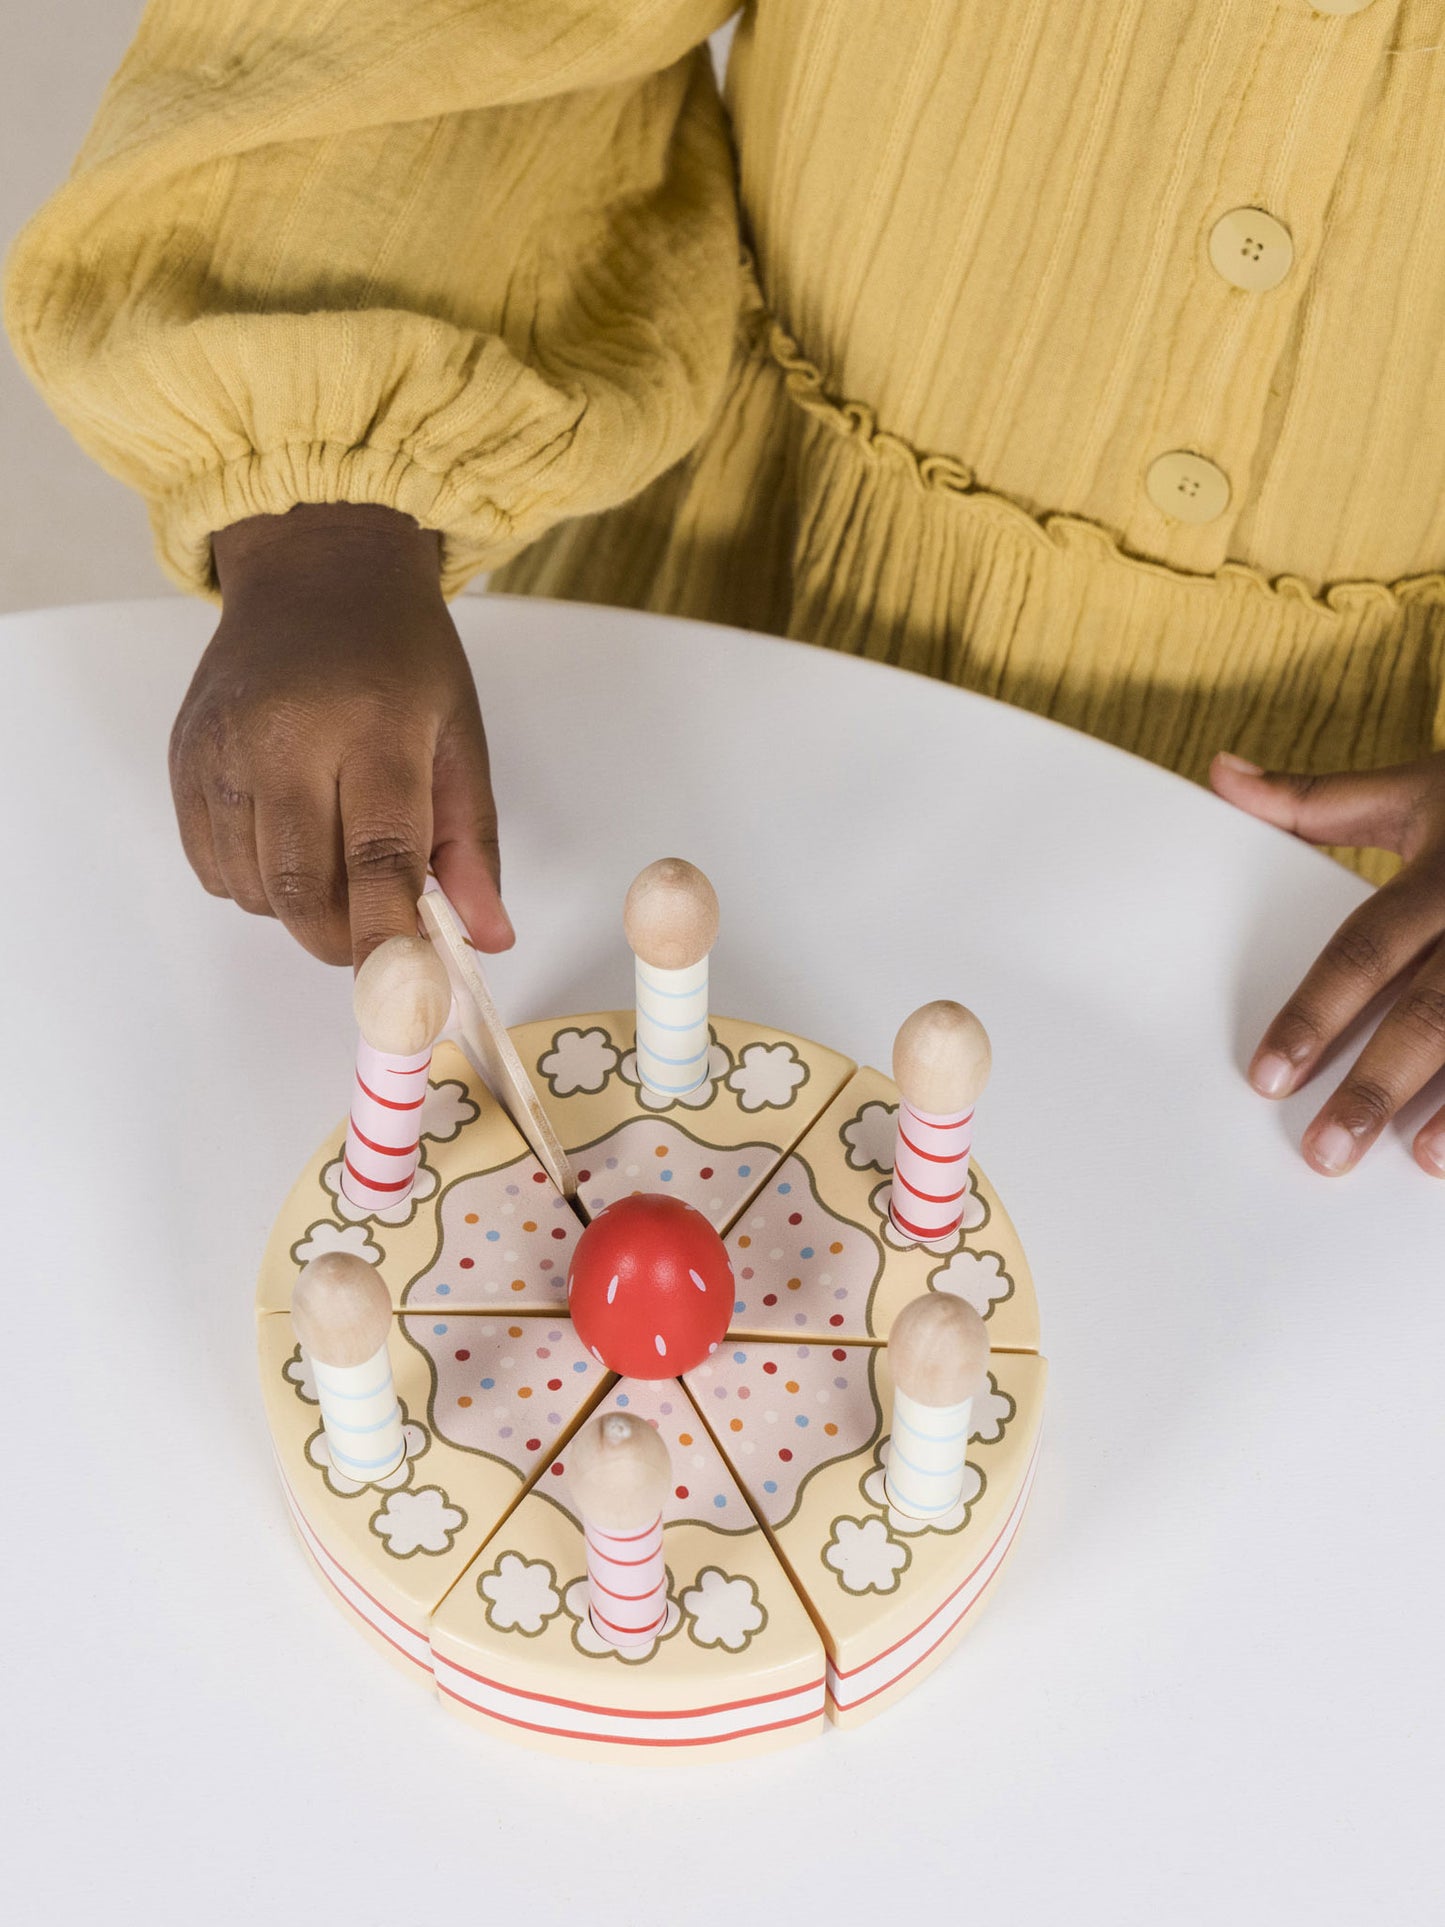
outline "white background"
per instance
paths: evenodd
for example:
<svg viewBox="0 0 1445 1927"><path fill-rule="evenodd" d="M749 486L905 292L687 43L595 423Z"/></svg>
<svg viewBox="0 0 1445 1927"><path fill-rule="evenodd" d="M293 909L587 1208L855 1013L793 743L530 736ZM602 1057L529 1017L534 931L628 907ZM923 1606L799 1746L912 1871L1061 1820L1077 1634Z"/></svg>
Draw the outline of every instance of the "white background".
<svg viewBox="0 0 1445 1927"><path fill-rule="evenodd" d="M141 502L83 455L22 374L8 346L0 339L0 609L20 609L105 596L155 594L168 588L152 558L148 524ZM142 13L140 0L16 0L4 8L0 87L0 245L7 247L23 223L62 182Z"/></svg>
<svg viewBox="0 0 1445 1927"><path fill-rule="evenodd" d="M0 672L16 703L4 761L6 1307L0 1696L11 1731L0 1810L9 1915L20 1922L688 1923L898 1920L928 1910L971 1923L1418 1922L1436 1918L1441 1768L1442 1189L1414 1169L1398 1131L1348 1180L1311 1175L1294 1148L1314 1097L1272 1108L1247 1091L1240 1069L1260 1026L1362 887L1330 863L1149 766L984 699L827 653L675 622L496 600L461 608L494 741L517 950L491 972L510 1020L626 1002L631 965L618 928L624 886L645 860L676 850L710 870L723 903L714 1003L884 1063L898 1019L925 998L958 994L986 1017L996 1054L976 1143L1031 1252L1052 1374L1043 1461L1018 1547L987 1611L941 1671L874 1724L747 1764L595 1767L527 1752L464 1727L378 1657L322 1594L284 1520L255 1382L250 1292L269 1220L350 1089L348 983L305 958L280 930L204 897L185 870L168 816L164 737L210 615L182 602L52 614L0 624Z"/></svg>

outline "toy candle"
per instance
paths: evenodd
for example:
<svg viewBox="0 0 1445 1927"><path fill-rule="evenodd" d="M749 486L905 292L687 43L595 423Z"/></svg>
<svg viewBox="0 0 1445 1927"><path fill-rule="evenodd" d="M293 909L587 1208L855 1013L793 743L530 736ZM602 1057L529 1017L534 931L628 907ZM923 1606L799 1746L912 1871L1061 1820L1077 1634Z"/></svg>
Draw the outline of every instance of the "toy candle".
<svg viewBox="0 0 1445 1927"><path fill-rule="evenodd" d="M586 1542L589 1614L599 1637L622 1649L646 1644L663 1628L667 1605L661 1512L671 1486L670 1459L665 1445L653 1426L623 1413L611 1412L590 1422L573 1441L568 1460L569 1485L583 1522Z"/></svg>
<svg viewBox="0 0 1445 1927"><path fill-rule="evenodd" d="M947 1292L931 1292L908 1303L895 1320L888 1341L888 1358L894 1387L886 1487L889 1503L902 1513L922 1519L938 1517L956 1507L963 1492L973 1402L986 1385L990 1346L983 1319L965 1300Z"/></svg>
<svg viewBox="0 0 1445 1927"><path fill-rule="evenodd" d="M950 1237L962 1222L968 1187L968 1169L975 1105L987 1082L991 1064L990 1040L978 1018L960 1004L943 1000L916 1009L899 1030L893 1053L894 1076L900 1095L889 1211L895 1228L918 1243L931 1243Z"/></svg>
<svg viewBox="0 0 1445 1927"><path fill-rule="evenodd" d="M328 1448L335 1470L361 1484L373 1483L395 1470L405 1456L401 1412L394 1388L388 1347L393 1319L390 1295L375 1268L353 1254L331 1251L312 1260L301 1272L292 1297L292 1321L296 1336L311 1365Z"/></svg>
<svg viewBox="0 0 1445 1927"><path fill-rule="evenodd" d="M642 870L629 889L624 910L624 928L635 957L636 1003L636 1060L639 1079L646 1089L667 1099L688 1095L706 1081L711 1042L709 1024L709 954L717 936L719 913L713 886L702 872L681 859L662 859Z"/></svg>
<svg viewBox="0 0 1445 1927"><path fill-rule="evenodd" d="M451 990L444 966L429 941L420 937L398 937L378 946L357 973L353 1000L359 1028L353 1095L340 1185L348 1200L368 1211L379 1211L406 1202L414 1183L420 1152L420 1122L433 1046L445 1025L451 1005Z"/></svg>

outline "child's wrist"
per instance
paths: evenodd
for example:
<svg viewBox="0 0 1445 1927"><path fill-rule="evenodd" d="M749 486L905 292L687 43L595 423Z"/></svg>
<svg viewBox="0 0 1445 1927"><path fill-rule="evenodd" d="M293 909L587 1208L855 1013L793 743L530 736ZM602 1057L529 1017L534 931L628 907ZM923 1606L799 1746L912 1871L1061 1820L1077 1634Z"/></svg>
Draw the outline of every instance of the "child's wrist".
<svg viewBox="0 0 1445 1927"><path fill-rule="evenodd" d="M321 581L372 575L379 569L415 571L419 581L432 586L440 581L440 539L436 531L423 528L411 517L381 504L345 503L300 504L284 514L250 517L212 533L212 549L218 583L224 599L257 583Z"/></svg>

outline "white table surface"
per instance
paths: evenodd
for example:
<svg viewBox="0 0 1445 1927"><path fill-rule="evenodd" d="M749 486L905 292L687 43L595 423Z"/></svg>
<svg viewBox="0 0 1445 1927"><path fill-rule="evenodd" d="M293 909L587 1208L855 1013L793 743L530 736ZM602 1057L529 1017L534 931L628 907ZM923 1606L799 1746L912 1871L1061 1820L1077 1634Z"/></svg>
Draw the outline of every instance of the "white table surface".
<svg viewBox="0 0 1445 1927"><path fill-rule="evenodd" d="M1294 1149L1314 1097L1268 1107L1240 1074L1260 1027L1362 886L1324 859L1144 764L984 699L808 648L625 613L491 600L459 604L493 745L517 949L490 972L509 1021L627 1003L620 897L644 861L677 851L710 871L724 907L713 1003L884 1064L899 1018L928 997L958 995L986 1017L996 1054L977 1143L1032 1256L1052 1373L1043 1460L1026 1526L993 1603L942 1670L874 1724L753 1762L656 1770L572 1763L489 1740L385 1665L323 1597L284 1518L255 1377L251 1289L270 1217L346 1099L351 1033L347 980L193 884L171 828L166 731L211 622L204 607L162 601L49 612L0 622L4 879L7 1471L0 1488L7 1746L0 1843L14 1921L710 1923L897 1921L936 1907L965 1922L1425 1921L1438 1897L1444 1196L1393 1132L1354 1177L1323 1181ZM935 833L920 842L912 801L925 792Z"/></svg>

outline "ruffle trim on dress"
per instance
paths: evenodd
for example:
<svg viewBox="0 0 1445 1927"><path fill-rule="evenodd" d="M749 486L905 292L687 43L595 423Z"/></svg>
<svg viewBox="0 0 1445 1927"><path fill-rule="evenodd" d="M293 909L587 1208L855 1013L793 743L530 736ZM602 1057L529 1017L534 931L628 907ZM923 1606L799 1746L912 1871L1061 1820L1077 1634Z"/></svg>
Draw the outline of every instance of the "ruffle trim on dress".
<svg viewBox="0 0 1445 1927"><path fill-rule="evenodd" d="M1209 573L1183 571L1128 550L1114 531L1086 517L1060 511L1036 514L1014 499L981 486L972 467L954 456L923 451L881 426L869 404L829 394L822 372L769 310L753 256L745 249L742 256L743 294L740 324L745 349L753 358L771 362L781 373L786 393L800 411L849 442L865 461L900 478L922 493L965 499L972 507L1062 550L1078 545L1106 551L1116 563L1177 585L1205 588L1226 582L1247 583L1266 596L1342 616L1356 616L1363 604L1389 606L1445 604L1445 569L1390 580L1350 578L1316 590L1305 578L1288 573L1272 577L1252 565L1228 560Z"/></svg>

